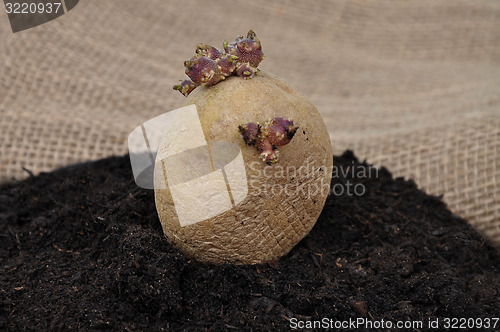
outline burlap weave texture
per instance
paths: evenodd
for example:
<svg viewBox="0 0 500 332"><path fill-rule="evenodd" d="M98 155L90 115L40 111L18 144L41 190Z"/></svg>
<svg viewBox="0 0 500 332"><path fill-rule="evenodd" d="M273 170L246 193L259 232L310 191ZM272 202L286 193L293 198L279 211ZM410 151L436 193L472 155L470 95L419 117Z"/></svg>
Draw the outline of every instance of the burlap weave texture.
<svg viewBox="0 0 500 332"><path fill-rule="evenodd" d="M223 39L231 40L252 28L261 39L266 57L260 67L286 79L316 105L326 122L336 155L349 147L357 156L379 166L386 166L394 175L414 179L417 184L431 194L441 195L455 213L465 218L500 246L500 2L494 0L458 1L453 0L395 1L188 1L86 0L60 18L35 28L13 34L4 11L0 16L0 182L28 177L23 167L36 173L79 162L127 152L127 135L139 124L166 111L179 107L184 97L170 87L184 77L183 61L191 56L198 41L220 46Z"/></svg>

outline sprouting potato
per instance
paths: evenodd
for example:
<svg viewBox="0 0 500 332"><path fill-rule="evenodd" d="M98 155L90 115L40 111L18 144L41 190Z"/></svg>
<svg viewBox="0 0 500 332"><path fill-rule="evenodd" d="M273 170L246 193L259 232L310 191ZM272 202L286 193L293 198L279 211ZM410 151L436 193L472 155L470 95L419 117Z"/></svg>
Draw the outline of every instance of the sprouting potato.
<svg viewBox="0 0 500 332"><path fill-rule="evenodd" d="M246 180L246 195L237 203L233 196L232 206L223 212L190 225L181 225L169 183L165 180L162 168L166 166L161 154L169 142L162 142L157 156L155 172L155 199L159 217L165 234L172 245L180 249L189 257L205 262L216 263L255 264L276 260L289 252L313 227L321 212L329 192L333 159L330 139L325 124L315 107L283 80L272 74L260 71L256 68L263 56L260 42L251 30L245 39L240 36L234 44L225 43L225 52L204 44L198 46L196 59L187 64L207 62L197 60L200 56L214 61L231 56L234 67L231 75L214 77L203 68L197 68L197 74L192 76L199 81L173 87L187 95L184 106L195 104L206 141L210 145L216 142L233 143L241 152ZM200 191L221 186L220 181L208 180L202 184L190 187L190 181L183 184L194 195ZM238 51L239 41L247 48L240 47L243 51L247 50L245 62L238 62L244 57ZM191 209L208 209L194 203L184 202ZM175 166L180 170L193 166L186 162ZM259 61L252 61L252 50L259 57ZM252 69L252 74L246 73L241 68ZM222 188L231 192L231 188L222 184Z"/></svg>

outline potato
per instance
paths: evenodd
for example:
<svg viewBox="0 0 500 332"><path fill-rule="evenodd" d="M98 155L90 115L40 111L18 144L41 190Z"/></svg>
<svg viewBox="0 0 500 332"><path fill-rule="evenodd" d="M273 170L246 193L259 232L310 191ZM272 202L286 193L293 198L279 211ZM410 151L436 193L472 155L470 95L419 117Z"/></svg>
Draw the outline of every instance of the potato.
<svg viewBox="0 0 500 332"><path fill-rule="evenodd" d="M186 97L184 105L195 104L207 143L222 142L232 143L241 150L247 182L248 193L238 204L234 204L226 211L193 224L181 226L169 186L170 178L165 179L165 167L170 167L180 172L196 165L194 154L184 160L178 158L176 162L166 166L165 152L169 143L167 139L162 142L158 151L155 170L155 198L158 214L165 234L172 245L180 249L187 256L203 262L217 263L254 264L276 260L290 251L313 227L321 212L329 192L333 159L330 139L325 124L315 107L283 80L269 73L258 71L253 78L246 80L233 75L213 86L199 86ZM256 147L245 145L237 126L250 122L263 122L275 117L291 117L299 128L289 144L279 147L279 162L269 165L262 161ZM219 188L230 188L220 181L207 179L203 184L186 188L194 194L204 190L213 190L217 196ZM203 206L189 206L195 211L203 213ZM188 195L182 199L190 200Z"/></svg>

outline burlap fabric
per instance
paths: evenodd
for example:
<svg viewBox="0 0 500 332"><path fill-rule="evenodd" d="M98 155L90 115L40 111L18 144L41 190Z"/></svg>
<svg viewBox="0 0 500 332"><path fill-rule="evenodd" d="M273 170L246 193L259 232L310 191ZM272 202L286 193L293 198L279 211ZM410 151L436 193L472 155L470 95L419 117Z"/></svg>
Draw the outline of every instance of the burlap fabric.
<svg viewBox="0 0 500 332"><path fill-rule="evenodd" d="M494 0L456 1L303 1L186 1L86 0L60 18L30 30L12 34L6 13L0 12L0 178L4 182L29 176L23 167L36 173L79 162L127 152L127 137L131 130L144 121L180 105L184 97L171 89L171 85L184 78L183 61L191 56L197 43L202 42L220 46L223 39L231 39L253 27L262 42L266 58L260 67L286 79L314 103L322 114L330 132L335 154L350 147L361 158L377 165L385 165L394 175L414 179L419 186L432 194L441 195L455 213L467 219L500 247L500 2Z"/></svg>

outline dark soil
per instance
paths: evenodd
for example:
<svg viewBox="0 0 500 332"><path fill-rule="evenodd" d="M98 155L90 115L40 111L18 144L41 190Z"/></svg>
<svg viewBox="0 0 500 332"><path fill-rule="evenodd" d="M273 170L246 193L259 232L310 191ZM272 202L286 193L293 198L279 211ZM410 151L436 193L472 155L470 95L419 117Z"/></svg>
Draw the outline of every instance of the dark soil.
<svg viewBox="0 0 500 332"><path fill-rule="evenodd" d="M265 331L290 329L290 317L294 322L326 318L341 321L363 317L372 321L422 321L424 331L430 319L439 318L442 328L446 317L498 318L500 305L500 256L463 220L449 212L440 198L430 196L419 190L414 182L392 177L384 168L374 178L352 178L352 173L334 179L334 183L363 183L367 192L361 196L330 196L320 218L311 233L285 257L274 263L256 266L206 265L188 260L164 239L155 208L153 192L138 188L134 183L128 158L124 156L71 167L0 187L0 330L176 330L204 331L241 330ZM335 159L336 166L357 166L358 162L350 151Z"/></svg>

